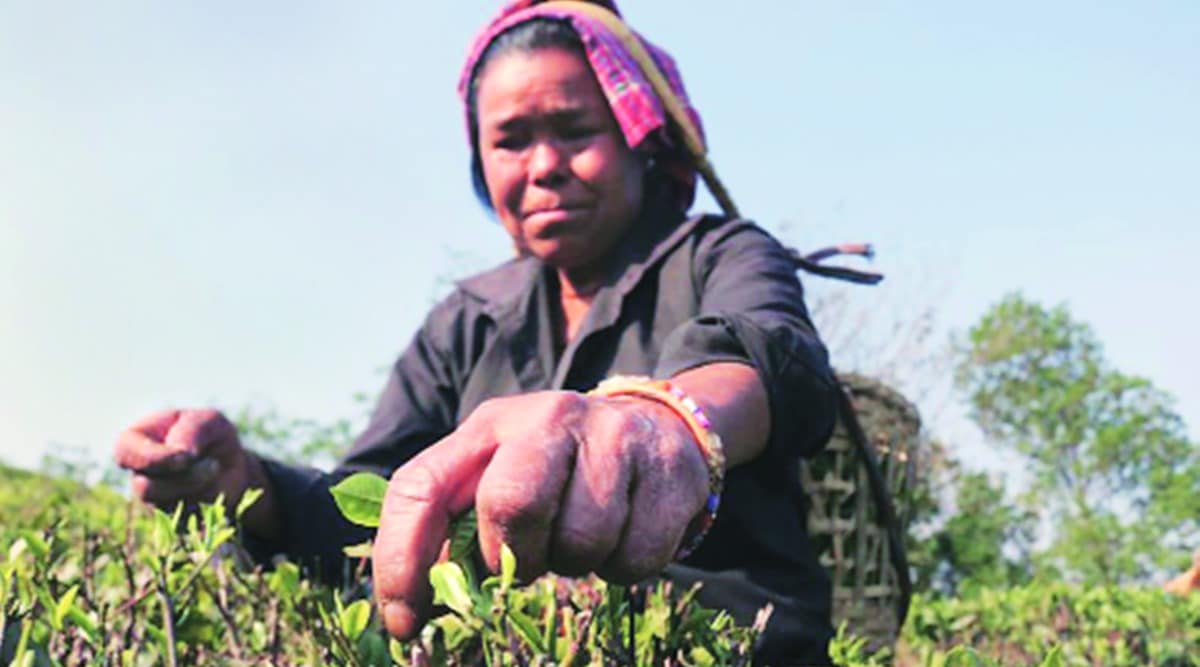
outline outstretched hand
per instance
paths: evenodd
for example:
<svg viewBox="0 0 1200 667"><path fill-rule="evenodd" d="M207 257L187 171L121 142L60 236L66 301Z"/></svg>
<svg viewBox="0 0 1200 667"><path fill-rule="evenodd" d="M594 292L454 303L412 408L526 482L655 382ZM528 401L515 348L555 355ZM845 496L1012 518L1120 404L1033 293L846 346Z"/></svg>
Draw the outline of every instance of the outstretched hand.
<svg viewBox="0 0 1200 667"><path fill-rule="evenodd" d="M135 497L170 512L179 502L190 507L222 497L229 508L235 507L248 488L261 488L265 493L243 517L247 530L262 537L272 537L277 530L273 495L260 461L244 449L234 424L215 409L184 409L154 412L137 421L119 435L114 450L116 464L133 472L132 491Z"/></svg>
<svg viewBox="0 0 1200 667"><path fill-rule="evenodd" d="M594 572L614 582L634 582L656 573L672 561L690 521L702 510L707 496L708 476L705 462L684 422L669 408L640 397L602 398L558 390L493 399L481 405L459 428L397 470L390 480L372 555L376 593L388 632L403 639L417 634L429 614L432 597L427 571L439 558L452 519L475 505L481 553L488 568L498 571L502 542L515 552L521 578L531 579L550 570L571 576Z"/></svg>

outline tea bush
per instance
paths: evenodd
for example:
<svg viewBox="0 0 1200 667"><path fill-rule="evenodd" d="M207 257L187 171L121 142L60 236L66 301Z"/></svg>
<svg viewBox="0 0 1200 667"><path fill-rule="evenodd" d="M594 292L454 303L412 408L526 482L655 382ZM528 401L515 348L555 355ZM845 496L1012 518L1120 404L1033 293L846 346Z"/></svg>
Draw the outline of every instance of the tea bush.
<svg viewBox="0 0 1200 667"><path fill-rule="evenodd" d="M130 502L116 492L0 467L0 665L106 665L138 667L158 665L747 665L767 610L753 627L738 626L726 613L697 606L693 590L678 590L665 583L627 590L595 579L575 580L547 577L521 587L512 579L516 564L506 555L501 573L479 581L455 559L435 567L430 576L443 612L411 643L387 639L371 605L364 561L359 561L357 584L335 589L309 583L296 565L283 561L268 571L251 565L237 548L236 518L254 498L247 498L230 518L221 504L203 506L191 515L162 513ZM838 664L856 667L891 664L948 667L963 665L1027 665L1045 667L1081 665L1200 665L1200 600L1171 598L1155 590L1083 589L1054 585L988 591L953 599L917 598L895 655L868 655L865 642L842 630L830 649Z"/></svg>

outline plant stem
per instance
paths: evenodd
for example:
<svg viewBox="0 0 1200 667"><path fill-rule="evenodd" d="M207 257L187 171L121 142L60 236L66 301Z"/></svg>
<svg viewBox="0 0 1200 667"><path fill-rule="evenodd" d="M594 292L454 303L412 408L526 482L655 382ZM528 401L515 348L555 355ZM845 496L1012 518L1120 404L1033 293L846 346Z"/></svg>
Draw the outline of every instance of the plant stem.
<svg viewBox="0 0 1200 667"><path fill-rule="evenodd" d="M162 605L163 619L163 629L166 636L166 658L168 667L178 667L178 659L176 651L175 618L174 607L167 588L164 571L167 565L164 558L163 568L158 574L157 582L158 596Z"/></svg>

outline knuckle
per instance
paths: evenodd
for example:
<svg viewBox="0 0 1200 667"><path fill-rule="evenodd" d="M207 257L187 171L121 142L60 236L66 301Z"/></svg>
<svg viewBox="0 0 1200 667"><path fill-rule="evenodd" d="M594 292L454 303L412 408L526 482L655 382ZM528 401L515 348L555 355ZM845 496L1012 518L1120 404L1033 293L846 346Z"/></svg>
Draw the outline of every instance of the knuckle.
<svg viewBox="0 0 1200 667"><path fill-rule="evenodd" d="M204 408L198 408L190 409L186 411L189 417L198 422L205 423L212 421L224 420L222 413L214 408L208 407Z"/></svg>
<svg viewBox="0 0 1200 667"><path fill-rule="evenodd" d="M562 556L565 560L597 562L602 560L610 554L613 545L595 530L583 530L568 526L563 526L556 531L555 538L554 551Z"/></svg>
<svg viewBox="0 0 1200 667"><path fill-rule="evenodd" d="M549 394L549 404L556 411L564 413L571 413L580 411L586 408L589 404L588 398L582 394L570 391L557 391Z"/></svg>
<svg viewBox="0 0 1200 667"><path fill-rule="evenodd" d="M481 402L471 413L468 417L467 421L474 422L489 421L499 415L504 414L506 405L510 400L506 397L494 397Z"/></svg>
<svg viewBox="0 0 1200 667"><path fill-rule="evenodd" d="M424 461L418 458L395 470L390 477L387 490L387 498L394 498L398 501L421 502L430 502L438 497L438 490L441 486L441 478L435 468Z"/></svg>

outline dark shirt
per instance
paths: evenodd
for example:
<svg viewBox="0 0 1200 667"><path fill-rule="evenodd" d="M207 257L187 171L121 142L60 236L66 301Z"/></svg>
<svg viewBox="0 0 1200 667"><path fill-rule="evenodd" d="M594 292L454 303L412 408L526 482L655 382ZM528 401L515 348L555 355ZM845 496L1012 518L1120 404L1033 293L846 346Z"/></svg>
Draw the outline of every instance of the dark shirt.
<svg viewBox="0 0 1200 667"><path fill-rule="evenodd" d="M555 346L555 273L534 258L520 258L465 280L432 311L394 367L368 427L333 474L266 462L284 517L282 550L328 579L335 578L343 566L342 547L370 536L342 520L327 489L346 475L364 470L386 475L427 446L448 434L481 403L494 397L547 389L587 391L609 375L634 374L665 378L694 367L724 360L755 366L768 395L771 418L769 443L760 458L729 471L717 520L701 546L685 561L669 566L663 576L682 583L705 582L698 599L706 605L727 610L745 624L769 601L775 609L757 656L773 664L823 664L830 627L830 584L805 534L806 501L799 482L798 459L818 453L832 431L835 415L835 387L825 352L806 313L801 287L785 248L753 223L707 216L688 219L663 213L642 215L621 248L611 279L598 291L577 336L560 352ZM258 556L272 551L268 545L257 545Z"/></svg>

